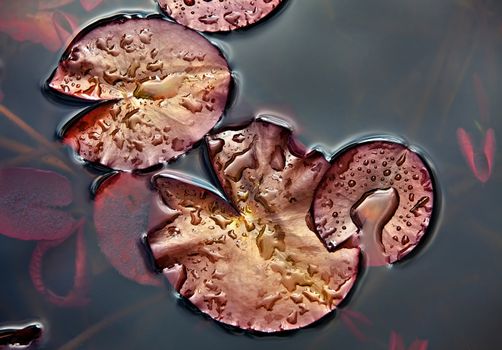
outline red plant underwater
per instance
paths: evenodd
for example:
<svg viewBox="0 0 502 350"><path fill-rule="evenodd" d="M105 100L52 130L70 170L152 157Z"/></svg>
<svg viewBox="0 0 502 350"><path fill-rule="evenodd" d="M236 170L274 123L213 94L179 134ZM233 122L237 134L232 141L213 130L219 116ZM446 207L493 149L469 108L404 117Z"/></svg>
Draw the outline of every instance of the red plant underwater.
<svg viewBox="0 0 502 350"><path fill-rule="evenodd" d="M479 111L479 120L476 124L482 135L481 147L478 147L473 141L472 135L463 128L457 128L457 140L461 151L471 171L480 182L485 183L491 178L496 148L495 132L493 128L486 126L490 124L490 107L488 98L483 84L479 76L475 73L473 80L474 89Z"/></svg>
<svg viewBox="0 0 502 350"><path fill-rule="evenodd" d="M413 341L413 342L409 347L405 347L403 338L400 334L394 331L392 331L390 336L389 343L389 350L427 350L428 348L428 341L426 340L417 339Z"/></svg>
<svg viewBox="0 0 502 350"><path fill-rule="evenodd" d="M78 21L77 17L68 12L65 8L76 0L19 0L15 1L0 1L0 31L6 33L15 40L21 42L28 41L36 44L40 44L50 51L58 51L64 46L69 38L74 35L78 25ZM103 0L80 0L81 6L87 11L91 11L101 4Z"/></svg>

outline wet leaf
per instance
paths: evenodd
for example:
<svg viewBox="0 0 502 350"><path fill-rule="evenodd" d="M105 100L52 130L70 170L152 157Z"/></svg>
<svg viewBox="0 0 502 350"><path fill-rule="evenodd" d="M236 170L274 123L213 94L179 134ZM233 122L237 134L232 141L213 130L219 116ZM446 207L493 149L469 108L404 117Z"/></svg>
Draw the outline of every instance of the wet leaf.
<svg viewBox="0 0 502 350"><path fill-rule="evenodd" d="M145 262L144 251L140 241L141 234L146 233L148 229L148 222L151 210L152 192L148 190L148 185L144 178L124 173L119 173L107 179L100 186L96 194L94 209L94 221L101 250L115 269L124 276L141 284L154 285L159 285L159 281L151 271L147 269Z"/></svg>
<svg viewBox="0 0 502 350"><path fill-rule="evenodd" d="M92 29L88 29L71 44L50 81L50 87L64 94L86 100L111 100L98 106L66 127L62 139L87 161L96 162L119 170L143 169L159 163L171 160L186 152L214 126L221 116L227 100L230 78L229 70L226 62L216 47L199 34L181 26L159 18L119 18L105 21Z"/></svg>
<svg viewBox="0 0 502 350"><path fill-rule="evenodd" d="M355 244L360 244L368 260L370 265L381 265L387 263L393 263L402 258L415 248L426 231L432 214L434 198L431 175L423 160L412 150L398 143L385 141L371 141L350 147L334 158L331 166L317 190L313 208L316 230L331 251L349 239Z"/></svg>
<svg viewBox="0 0 502 350"><path fill-rule="evenodd" d="M153 181L164 202L167 222L161 229L150 231L148 241L157 263L176 290L202 311L220 322L249 330L271 332L300 328L316 321L331 311L347 294L354 282L357 274L359 252L358 248L342 249L330 253L310 228L309 209L314 189L329 165L321 153L315 152L308 153L295 143L289 129L264 120L256 120L244 128L227 130L206 138L211 163L228 199L224 199L213 189L208 189L170 175L159 176Z"/></svg>
<svg viewBox="0 0 502 350"><path fill-rule="evenodd" d="M46 253L64 243L67 238L59 240L47 241L42 241L38 242L31 259L30 266L30 275L33 283L37 291L46 297L48 301L58 306L73 307L86 305L89 301L87 297L87 256L84 238L84 222L81 221L75 225L76 235L76 242L75 269L72 288L67 295L62 296L55 293L45 285L42 275L43 260Z"/></svg>
<svg viewBox="0 0 502 350"><path fill-rule="evenodd" d="M492 171L496 147L495 134L494 130L492 128L488 129L484 135L484 138L481 153L475 150L472 139L465 129L459 128L457 131L457 140L462 153L466 160L469 167L474 175L480 182L485 183L490 179Z"/></svg>
<svg viewBox="0 0 502 350"><path fill-rule="evenodd" d="M233 30L245 27L255 23L259 21L268 15L280 4L282 0L231 0L227 1L209 0L157 0L162 10L181 24L196 30L212 32Z"/></svg>
<svg viewBox="0 0 502 350"><path fill-rule="evenodd" d="M68 179L56 173L30 168L9 168L0 170L0 233L13 238L25 240L53 240L64 239L70 235L75 224L75 220L68 211L68 206L72 203L73 197L70 183Z"/></svg>

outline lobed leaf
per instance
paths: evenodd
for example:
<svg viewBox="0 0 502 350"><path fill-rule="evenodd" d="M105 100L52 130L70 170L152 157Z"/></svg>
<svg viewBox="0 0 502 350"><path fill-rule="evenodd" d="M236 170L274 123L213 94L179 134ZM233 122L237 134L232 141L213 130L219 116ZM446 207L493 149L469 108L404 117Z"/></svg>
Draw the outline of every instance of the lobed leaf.
<svg viewBox="0 0 502 350"><path fill-rule="evenodd" d="M56 173L32 168L6 168L0 170L0 233L12 238L24 240L57 240L66 238L70 235L76 222L68 210L68 206L73 202L73 196L70 183L68 179Z"/></svg>
<svg viewBox="0 0 502 350"><path fill-rule="evenodd" d="M168 222L159 229L150 231L147 239L157 263L176 290L202 311L220 322L249 330L271 332L300 328L314 322L333 310L348 293L356 279L359 253L357 248L340 249L335 252L329 252L311 229L309 211L314 189L328 167L328 163L320 152L307 153L294 143L290 130L265 120L257 120L243 128L224 131L206 138L210 161L227 197L227 201L214 191L169 175L157 176L154 183L169 213Z"/></svg>
<svg viewBox="0 0 502 350"><path fill-rule="evenodd" d="M159 282L145 264L146 260L141 245L140 238L148 229L149 218L152 207L152 193L148 190L147 183L143 178L125 173L118 173L105 180L97 190L94 207L94 221L101 250L115 269L123 276L142 284L149 285L159 285Z"/></svg>
<svg viewBox="0 0 502 350"><path fill-rule="evenodd" d="M71 44L49 83L51 88L63 94L86 100L109 101L99 105L65 127L62 141L69 145L85 160L121 170L144 169L156 164L174 159L187 151L215 125L223 113L227 98L230 80L230 73L226 62L216 47L199 34L178 25L159 18L120 18L101 22L98 26L88 29Z"/></svg>
<svg viewBox="0 0 502 350"><path fill-rule="evenodd" d="M318 187L313 205L314 220L318 234L331 251L349 239L356 244L361 244L370 265L381 265L387 263L393 263L402 258L414 249L426 231L432 214L434 198L431 175L423 160L413 151L400 143L385 141L371 141L350 147L334 158L331 167Z"/></svg>
<svg viewBox="0 0 502 350"><path fill-rule="evenodd" d="M227 1L209 0L158 0L161 9L181 24L196 30L209 32L228 31L246 27L259 21L268 15L280 4L282 0L231 0Z"/></svg>

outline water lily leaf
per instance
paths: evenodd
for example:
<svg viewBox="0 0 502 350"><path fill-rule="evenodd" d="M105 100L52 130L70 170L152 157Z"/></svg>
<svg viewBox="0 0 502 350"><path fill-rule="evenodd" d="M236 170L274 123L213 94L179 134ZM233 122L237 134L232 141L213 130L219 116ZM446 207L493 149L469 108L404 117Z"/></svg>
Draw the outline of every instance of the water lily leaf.
<svg viewBox="0 0 502 350"><path fill-rule="evenodd" d="M154 183L163 200L168 218L167 223L162 228L149 232L147 239L157 263L176 290L202 311L220 322L248 330L271 332L294 329L308 325L330 312L348 293L356 279L359 253L356 247L329 252L310 227L309 209L315 188L329 165L321 153L315 151L308 153L295 143L289 129L264 120L257 120L243 128L224 131L206 138L211 163L228 199L226 201L213 189L208 189L170 175L161 175L155 178Z"/></svg>
<svg viewBox="0 0 502 350"><path fill-rule="evenodd" d="M269 14L280 4L282 0L232 0L228 1L206 0L158 0L161 9L182 25L201 31L215 32L222 31L228 31L246 27L259 21Z"/></svg>
<svg viewBox="0 0 502 350"><path fill-rule="evenodd" d="M431 174L421 157L412 150L399 143L384 141L371 141L350 147L334 158L331 167L318 187L313 207L314 217L317 232L331 251L348 239L355 240L362 248L368 259L370 265L378 265L397 262L415 248L426 231L432 214L434 198Z"/></svg>
<svg viewBox="0 0 502 350"><path fill-rule="evenodd" d="M63 130L63 141L70 146L87 161L96 162L120 170L143 169L164 161L169 161L186 152L214 126L222 115L227 100L230 78L230 73L226 62L217 48L196 32L159 18L126 18L118 17L86 30L69 47L49 83L50 87L64 94L86 100L109 100L68 125Z"/></svg>
<svg viewBox="0 0 502 350"><path fill-rule="evenodd" d="M53 240L64 239L70 235L75 224L75 220L68 211L68 206L73 202L73 197L70 182L66 177L50 171L46 171L30 168L8 168L0 170L0 233L9 237L24 240Z"/></svg>
<svg viewBox="0 0 502 350"><path fill-rule="evenodd" d="M99 187L96 193L94 208L94 221L101 250L115 269L122 275L141 284L152 285L160 285L159 281L147 267L145 263L144 250L140 243L140 238L148 229L148 223L152 205L153 194L148 188L148 184L144 178L125 173L118 173L105 180Z"/></svg>

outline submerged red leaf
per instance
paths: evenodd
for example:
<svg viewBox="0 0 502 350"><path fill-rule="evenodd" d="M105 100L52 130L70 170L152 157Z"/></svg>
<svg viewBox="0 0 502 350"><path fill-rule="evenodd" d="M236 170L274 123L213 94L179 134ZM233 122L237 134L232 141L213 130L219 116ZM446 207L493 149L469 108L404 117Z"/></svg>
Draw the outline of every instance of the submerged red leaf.
<svg viewBox="0 0 502 350"><path fill-rule="evenodd" d="M67 178L53 172L29 168L9 168L0 170L0 233L13 238L25 240L51 240L64 239L70 235L75 224L75 220L68 211L68 206L72 203L73 197L70 183Z"/></svg>
<svg viewBox="0 0 502 350"><path fill-rule="evenodd" d="M226 1L210 0L157 0L162 10L172 17L179 23L183 25L197 30L213 32L222 31L228 31L246 27L259 21L270 13L280 4L282 0L230 0Z"/></svg>
<svg viewBox="0 0 502 350"><path fill-rule="evenodd" d="M310 220L309 211L314 189L328 167L328 163L320 152L307 153L295 144L289 129L263 120L258 120L241 129L227 130L206 138L210 160L227 197L228 202L215 192L167 175L156 177L155 185L164 202L167 222L163 227L148 234L148 241L157 263L176 290L202 311L220 322L249 330L272 332L299 328L312 323L333 310L348 293L356 279L359 253L357 248L340 249L330 253L309 226Z"/></svg>
<svg viewBox="0 0 502 350"><path fill-rule="evenodd" d="M76 19L71 15L65 12L53 11L57 8L66 5L69 1L65 0L45 2L39 1L16 1L18 2L3 1L0 5L0 31L6 33L16 41L29 41L37 44L41 44L49 50L54 51L61 49L76 27ZM61 33L58 22L63 18L69 28ZM58 13L59 19L54 17L55 13Z"/></svg>
<svg viewBox="0 0 502 350"><path fill-rule="evenodd" d="M406 350L406 349L403 338L402 339L401 335L394 331L392 331L390 336L389 343L389 350ZM408 350L427 350L428 346L428 342L429 341L425 340L416 339L408 348Z"/></svg>
<svg viewBox="0 0 502 350"><path fill-rule="evenodd" d="M100 5L104 1L102 0L80 0L80 3L83 8L87 11L91 11L93 10Z"/></svg>
<svg viewBox="0 0 502 350"><path fill-rule="evenodd" d="M479 152L475 151L471 137L462 127L457 130L457 138L461 151L465 158L472 172L479 181L483 183L487 182L491 176L496 147L495 134L493 129L489 129L485 132L482 151L482 156L478 154Z"/></svg>
<svg viewBox="0 0 502 350"><path fill-rule="evenodd" d="M401 259L416 247L428 227L432 213L434 199L431 175L421 158L413 151L399 143L384 141L373 141L352 146L334 158L332 165L317 190L313 207L315 224L318 233L331 250L351 238L356 244L360 243L370 265L380 265L394 262Z"/></svg>
<svg viewBox="0 0 502 350"><path fill-rule="evenodd" d="M340 317L342 322L356 338L360 341L366 341L367 337L361 329L361 326L370 326L372 323L365 315L359 312L345 309L340 309L338 312L340 313Z"/></svg>
<svg viewBox="0 0 502 350"><path fill-rule="evenodd" d="M58 295L48 288L46 286L43 280L42 273L43 258L48 251L61 245L66 239L50 241L44 241L38 242L31 259L30 266L30 275L33 283L37 291L42 294L52 303L59 306L81 306L87 304L89 301L87 297L87 283L86 276L87 256L84 238L84 222L82 221L75 225L75 230L77 230L76 239L75 271L73 281L73 287L66 296Z"/></svg>
<svg viewBox="0 0 502 350"><path fill-rule="evenodd" d="M227 100L230 78L230 73L226 62L216 47L199 34L178 25L159 18L121 18L105 22L87 31L71 44L50 82L50 87L64 94L87 100L109 100L69 125L64 135L64 142L76 150L84 159L117 169L126 170L147 168L158 163L171 160L186 152L215 125L221 116Z"/></svg>
<svg viewBox="0 0 502 350"><path fill-rule="evenodd" d="M153 273L147 269L145 262L144 251L141 246L140 236L148 230L148 223L151 210L152 195L144 178L139 177L124 173L119 173L105 180L98 189L95 200L94 221L101 250L119 273L128 278L142 284L153 285L159 284Z"/></svg>

